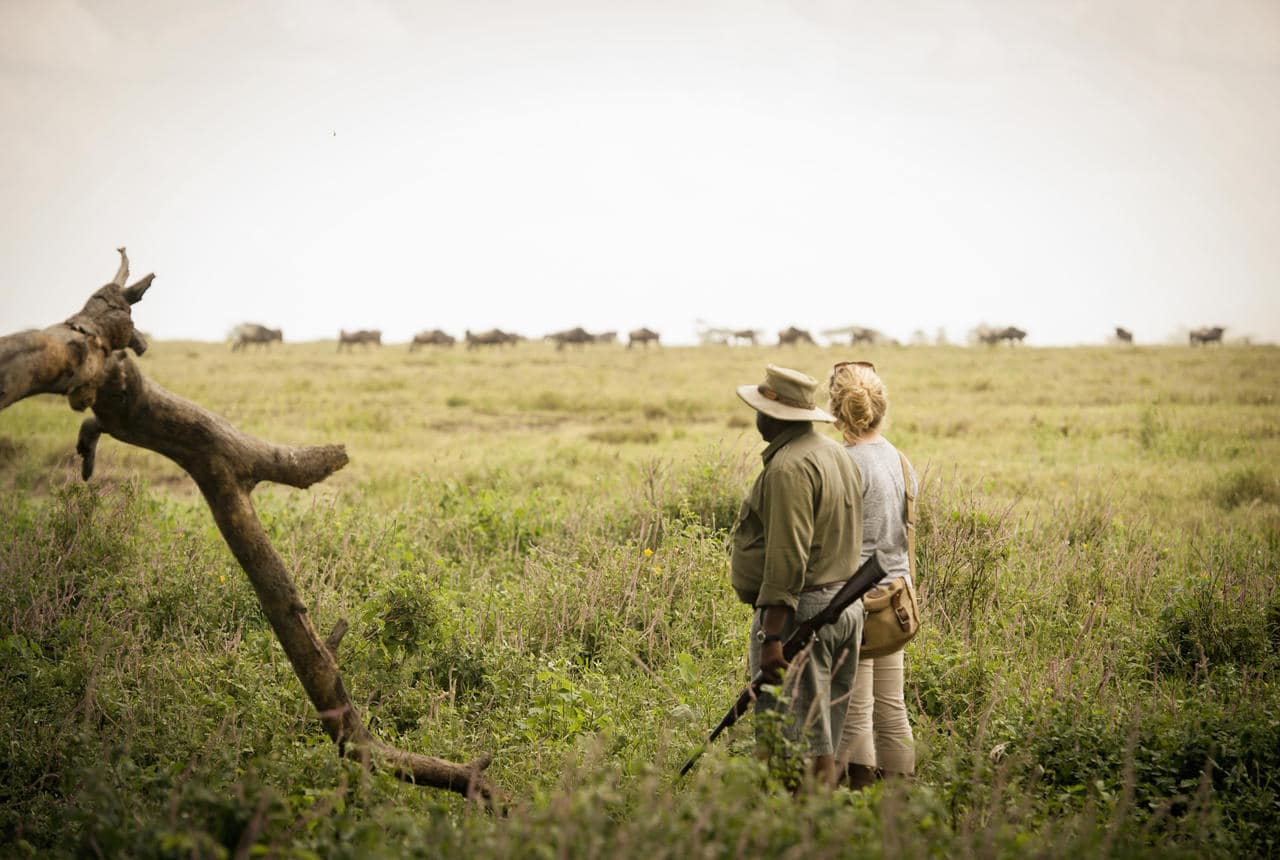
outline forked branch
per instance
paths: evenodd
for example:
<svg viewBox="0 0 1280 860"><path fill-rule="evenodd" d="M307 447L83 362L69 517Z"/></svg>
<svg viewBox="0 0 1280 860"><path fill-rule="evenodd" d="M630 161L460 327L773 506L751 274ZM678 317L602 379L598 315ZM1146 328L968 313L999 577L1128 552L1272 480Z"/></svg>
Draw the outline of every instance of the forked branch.
<svg viewBox="0 0 1280 860"><path fill-rule="evenodd" d="M347 756L362 760L373 754L402 779L418 784L447 789L491 804L498 798L495 788L481 776L491 760L486 756L464 765L391 747L372 736L343 686L335 654L347 624L341 620L327 639L320 638L288 572L262 526L249 494L263 480L304 488L323 480L349 462L343 445L296 447L272 444L244 434L220 416L171 393L147 379L123 349L135 338L130 310L151 285L151 275L124 289L129 260L121 248L121 264L115 280L94 294L81 312L60 326L0 338L0 409L35 393L63 393L77 410L91 405L94 415L82 422L76 448L83 460L82 474L86 480L93 474L97 442L104 431L120 441L164 454L191 475L206 500L223 537L250 580L266 616L330 737Z"/></svg>
<svg viewBox="0 0 1280 860"><path fill-rule="evenodd" d="M93 405L106 368L106 358L114 351L131 348L139 355L145 351L146 344L134 329L129 306L141 300L155 277L151 273L126 288L129 266L125 249L120 247L121 262L115 278L92 295L82 310L62 323L39 330L30 330L0 337L0 410L26 397L43 393L66 394L72 408L80 411Z"/></svg>

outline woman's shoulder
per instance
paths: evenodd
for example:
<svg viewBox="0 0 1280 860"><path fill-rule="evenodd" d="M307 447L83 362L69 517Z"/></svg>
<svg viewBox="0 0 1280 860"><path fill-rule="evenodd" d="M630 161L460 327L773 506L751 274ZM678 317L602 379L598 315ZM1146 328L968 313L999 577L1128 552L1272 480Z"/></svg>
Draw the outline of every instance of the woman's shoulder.
<svg viewBox="0 0 1280 860"><path fill-rule="evenodd" d="M901 480L901 467L900 450L886 438L882 437L873 442L856 445L844 446L863 472L864 479L868 479L870 474L881 473L897 485ZM908 457L908 468L914 485L918 480L915 469Z"/></svg>
<svg viewBox="0 0 1280 860"><path fill-rule="evenodd" d="M898 450L887 438L881 437L875 441L852 445L846 445L845 449L855 458L869 461L890 458L897 460L898 456Z"/></svg>
<svg viewBox="0 0 1280 860"><path fill-rule="evenodd" d="M905 459L908 471L911 477L912 484L918 488L918 483L919 479L914 465L911 461L910 457L887 441L885 439L886 447L885 453L891 456L893 461L901 468L900 463Z"/></svg>

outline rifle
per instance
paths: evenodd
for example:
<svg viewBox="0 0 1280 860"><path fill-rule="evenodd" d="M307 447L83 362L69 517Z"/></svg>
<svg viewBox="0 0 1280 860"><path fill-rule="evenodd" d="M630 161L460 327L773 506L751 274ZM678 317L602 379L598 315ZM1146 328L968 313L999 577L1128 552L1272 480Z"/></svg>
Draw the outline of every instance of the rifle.
<svg viewBox="0 0 1280 860"><path fill-rule="evenodd" d="M808 619L799 623L783 644L783 654L788 664L810 643L819 629L837 620L843 611L873 588L887 574L879 563L878 554L873 553L845 583L822 611ZM681 777L685 776L692 768L702 753L724 731L734 725L756 699L760 689L766 680L763 670L757 672L735 702L712 732L707 741L683 766L680 772Z"/></svg>

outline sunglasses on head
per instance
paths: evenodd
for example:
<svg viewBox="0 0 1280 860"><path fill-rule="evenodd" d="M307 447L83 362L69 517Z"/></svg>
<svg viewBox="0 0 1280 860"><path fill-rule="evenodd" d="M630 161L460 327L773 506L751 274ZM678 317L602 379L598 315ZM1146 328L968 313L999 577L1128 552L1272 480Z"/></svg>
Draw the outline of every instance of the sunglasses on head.
<svg viewBox="0 0 1280 860"><path fill-rule="evenodd" d="M870 369L874 372L875 368L874 364L868 361L860 361L841 361L833 365L832 371L834 372L839 370L840 368L848 366L863 367Z"/></svg>

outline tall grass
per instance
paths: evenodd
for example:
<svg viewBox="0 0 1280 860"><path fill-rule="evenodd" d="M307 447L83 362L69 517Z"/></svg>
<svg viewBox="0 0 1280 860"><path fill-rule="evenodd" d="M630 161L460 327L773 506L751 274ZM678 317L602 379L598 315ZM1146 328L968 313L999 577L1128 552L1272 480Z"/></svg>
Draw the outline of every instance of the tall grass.
<svg viewBox="0 0 1280 860"><path fill-rule="evenodd" d="M907 695L920 750L918 779L854 794L792 796L753 756L750 726L735 727L684 782L673 776L746 680L743 651L749 615L728 589L726 540L761 447L741 424L730 385L758 376L771 351L689 350L644 358L620 351L565 357L529 346L525 356L441 355L400 367L393 353L338 359L305 346L270 356L254 375L196 345L220 386L176 359L153 368L168 386L207 398L264 437L323 442L323 418L303 406L347 401L351 473L309 493L261 489L256 502L319 627L349 619L342 660L347 685L377 731L405 747L462 760L490 751L493 777L513 798L505 818L336 758L239 571L185 480L161 461L103 442L103 479L83 486L65 460L72 436L58 404L24 403L0 416L0 789L0 854L128 856L704 856L1268 855L1280 850L1280 586L1280 511L1265 491L1276 459L1275 404L1258 396L1280 376L1270 351L1221 350L1203 358L1219 368L1182 367L1184 350L1125 352L1121 368L1109 354L941 351L876 354L894 392L893 436L924 472L919 571L926 626L907 651ZM1207 427L1193 418L1209 400L1235 416ZM817 374L832 357L815 349L787 359ZM276 378L306 373L310 391L293 396ZM426 369L450 373L444 390L412 378ZM370 377L401 383L352 391ZM1238 390L1222 390L1216 378L1242 378ZM679 366L686 382L661 388ZM395 420L362 421L370 408Z"/></svg>

